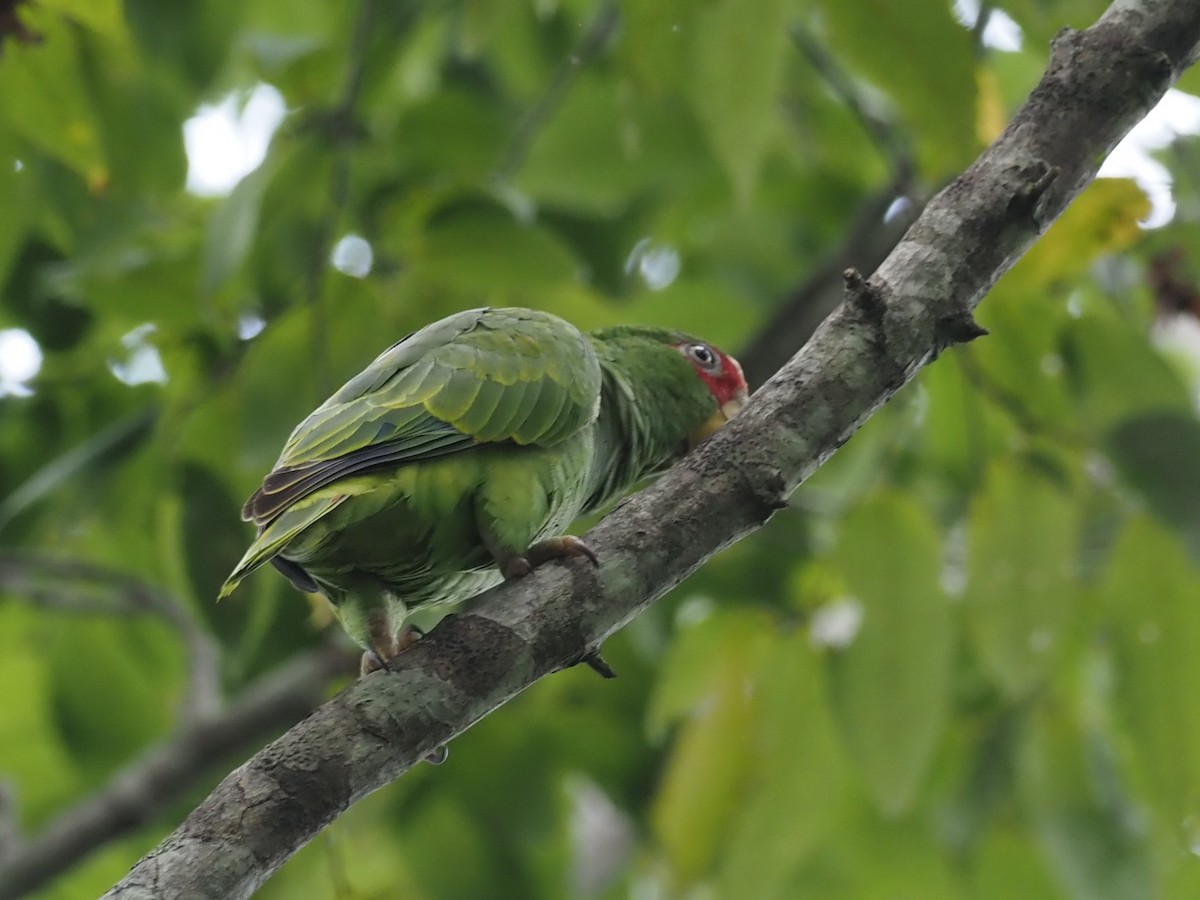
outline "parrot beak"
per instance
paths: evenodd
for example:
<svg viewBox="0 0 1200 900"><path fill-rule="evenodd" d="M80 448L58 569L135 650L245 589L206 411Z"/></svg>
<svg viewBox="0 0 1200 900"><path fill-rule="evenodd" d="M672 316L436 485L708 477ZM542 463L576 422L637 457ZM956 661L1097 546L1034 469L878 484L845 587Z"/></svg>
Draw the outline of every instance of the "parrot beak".
<svg viewBox="0 0 1200 900"><path fill-rule="evenodd" d="M744 389L739 391L723 404L698 428L688 436L688 449L690 450L709 437L720 428L742 408L748 398L748 393Z"/></svg>

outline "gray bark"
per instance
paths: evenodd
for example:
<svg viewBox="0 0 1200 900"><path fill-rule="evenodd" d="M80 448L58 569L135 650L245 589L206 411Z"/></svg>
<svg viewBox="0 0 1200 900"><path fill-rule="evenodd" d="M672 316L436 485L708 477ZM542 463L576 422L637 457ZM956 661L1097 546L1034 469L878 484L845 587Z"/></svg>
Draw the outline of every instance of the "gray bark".
<svg viewBox="0 0 1200 900"><path fill-rule="evenodd" d="M922 215L869 281L849 272L847 297L803 349L768 382L738 418L648 489L625 502L585 537L604 563L598 572L580 562L547 565L524 580L495 589L443 623L405 655L392 673L378 673L356 683L229 775L185 821L105 896L112 898L245 898L290 856L351 804L376 790L541 677L575 662L724 547L753 531L882 404L946 347L978 335L970 310L1094 176L1103 157L1154 104L1200 51L1200 5L1193 0L1117 0L1092 29L1058 35L1045 76L1003 134L970 168L929 203Z"/></svg>

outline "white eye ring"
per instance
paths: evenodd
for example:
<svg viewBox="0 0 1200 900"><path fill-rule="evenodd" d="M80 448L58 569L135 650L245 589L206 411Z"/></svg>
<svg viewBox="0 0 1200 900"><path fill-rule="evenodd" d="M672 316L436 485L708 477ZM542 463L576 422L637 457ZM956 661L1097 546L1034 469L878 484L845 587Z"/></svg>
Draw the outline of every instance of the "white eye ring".
<svg viewBox="0 0 1200 900"><path fill-rule="evenodd" d="M703 343L688 344L684 349L685 354L704 369L709 370L717 370L720 366L719 356L711 347Z"/></svg>

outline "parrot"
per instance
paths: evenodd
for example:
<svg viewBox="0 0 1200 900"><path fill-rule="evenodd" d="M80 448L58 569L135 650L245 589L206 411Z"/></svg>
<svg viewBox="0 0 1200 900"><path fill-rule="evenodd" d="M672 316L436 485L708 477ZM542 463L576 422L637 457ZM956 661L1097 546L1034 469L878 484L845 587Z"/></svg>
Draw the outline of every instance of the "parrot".
<svg viewBox="0 0 1200 900"><path fill-rule="evenodd" d="M657 327L625 325L584 332L552 313L522 308L484 308L459 312L422 328L387 349L307 417L292 431L275 465L244 505L241 518L257 526L257 535L218 593L226 598L248 574L269 562L299 590L328 598L346 632L363 650L362 675L383 668L420 635L405 622L412 610L451 607L506 579L519 578L550 559L576 557L599 564L593 550L565 530L580 516L598 510L669 465L724 424L749 398L739 362L714 346L682 332ZM597 655L591 662L603 675L606 665Z"/></svg>

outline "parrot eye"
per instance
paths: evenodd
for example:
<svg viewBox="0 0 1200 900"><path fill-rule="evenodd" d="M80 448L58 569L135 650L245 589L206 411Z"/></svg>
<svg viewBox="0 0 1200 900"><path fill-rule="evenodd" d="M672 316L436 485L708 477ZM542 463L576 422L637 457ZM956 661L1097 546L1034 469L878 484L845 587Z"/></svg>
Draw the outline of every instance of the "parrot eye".
<svg viewBox="0 0 1200 900"><path fill-rule="evenodd" d="M695 343L684 346L684 353L692 360L703 368L710 371L719 369L720 363L717 353L709 346L703 343Z"/></svg>

